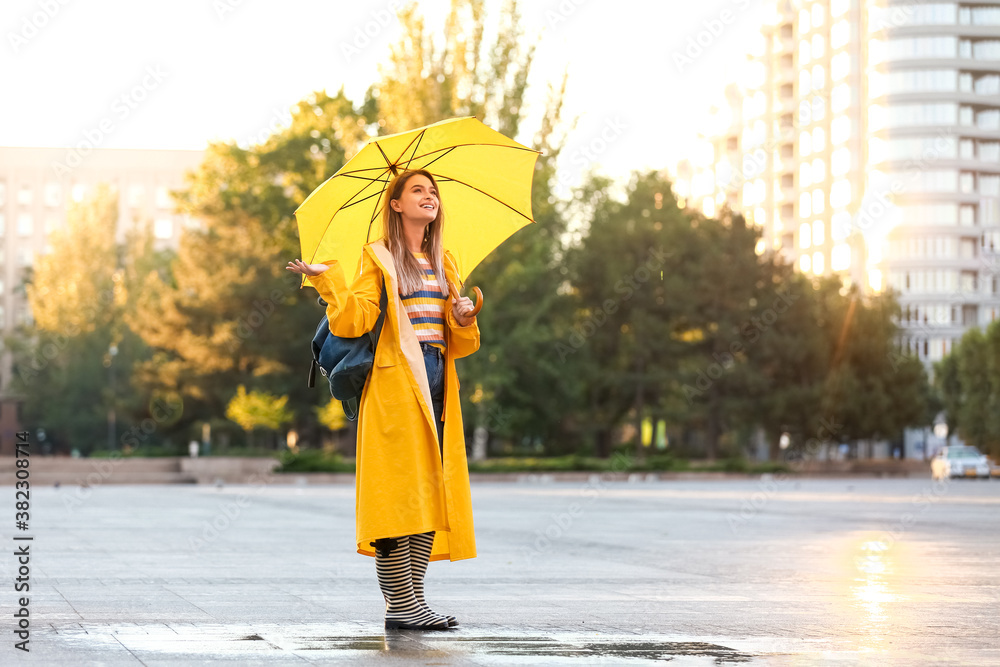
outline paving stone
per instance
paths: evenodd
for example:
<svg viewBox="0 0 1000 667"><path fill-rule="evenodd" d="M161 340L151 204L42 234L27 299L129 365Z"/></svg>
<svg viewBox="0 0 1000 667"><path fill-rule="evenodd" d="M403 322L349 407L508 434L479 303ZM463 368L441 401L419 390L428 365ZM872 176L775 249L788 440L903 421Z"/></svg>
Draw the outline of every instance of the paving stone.
<svg viewBox="0 0 1000 667"><path fill-rule="evenodd" d="M0 648L0 664L113 665L287 664L506 665L670 664L675 665L1000 665L1000 582L994 573L1000 546L1000 481L938 484L922 479L685 480L633 484L598 481L475 483L473 493L479 558L430 566L427 597L434 608L460 617L461 627L442 633L385 632L382 627L383 604L374 575L374 561L354 553L353 486L96 486L78 503L72 486L32 489L31 654L15 651L9 636ZM15 567L9 555L0 565L9 582Z"/></svg>

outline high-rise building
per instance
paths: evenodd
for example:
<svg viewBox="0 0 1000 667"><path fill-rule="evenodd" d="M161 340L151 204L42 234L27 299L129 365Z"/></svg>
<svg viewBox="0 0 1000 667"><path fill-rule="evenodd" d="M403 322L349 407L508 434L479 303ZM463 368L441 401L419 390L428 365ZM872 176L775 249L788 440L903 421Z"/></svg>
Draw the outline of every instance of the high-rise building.
<svg viewBox="0 0 1000 667"><path fill-rule="evenodd" d="M1000 316L1000 83L1000 0L946 2L870 0L778 0L747 63L739 87L726 89L726 101L714 113L715 125L705 135L705 153L678 167L677 190L684 201L710 215L725 203L762 228L760 252L778 252L802 271L819 275L835 273L866 290L897 289L903 310L901 343L928 364L943 357L968 327L985 325Z"/></svg>
<svg viewBox="0 0 1000 667"><path fill-rule="evenodd" d="M176 247L182 230L195 222L175 213L170 191L183 187L185 172L198 168L204 157L203 151L177 150L128 150L0 147L0 330L8 335L16 325L31 323L31 315L23 290L19 289L25 270L33 265L36 256L50 252L49 234L65 225L68 205L85 199L99 183L107 183L117 192L119 209L117 239L123 242L125 233L139 224L151 224L156 242L161 247ZM5 349L0 356L0 453L13 452L14 433L18 426L17 411L18 397L12 390L11 353Z"/></svg>

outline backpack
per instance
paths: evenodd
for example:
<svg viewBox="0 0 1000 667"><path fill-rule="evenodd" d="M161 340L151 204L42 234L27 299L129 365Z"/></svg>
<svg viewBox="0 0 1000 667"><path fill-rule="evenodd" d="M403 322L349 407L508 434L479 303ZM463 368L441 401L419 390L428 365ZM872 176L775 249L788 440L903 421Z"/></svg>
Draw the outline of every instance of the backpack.
<svg viewBox="0 0 1000 667"><path fill-rule="evenodd" d="M328 318L325 314L319 322L311 344L313 359L309 370L308 387L314 387L316 367L328 379L332 396L342 402L346 417L351 421L357 421L361 396L374 360L375 352L384 321L387 304L386 284L383 277L378 319L373 330L357 338L340 337L330 333ZM317 301L324 307L328 304L320 296Z"/></svg>

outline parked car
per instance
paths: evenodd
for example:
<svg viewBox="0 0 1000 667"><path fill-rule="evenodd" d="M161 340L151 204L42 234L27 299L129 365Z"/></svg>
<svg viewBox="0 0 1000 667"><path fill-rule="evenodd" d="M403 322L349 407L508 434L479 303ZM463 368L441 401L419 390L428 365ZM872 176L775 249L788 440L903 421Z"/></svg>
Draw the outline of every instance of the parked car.
<svg viewBox="0 0 1000 667"><path fill-rule="evenodd" d="M991 466L989 460L975 446L951 446L942 448L932 460L931 465L932 476L935 480L956 477L989 478L991 474Z"/></svg>

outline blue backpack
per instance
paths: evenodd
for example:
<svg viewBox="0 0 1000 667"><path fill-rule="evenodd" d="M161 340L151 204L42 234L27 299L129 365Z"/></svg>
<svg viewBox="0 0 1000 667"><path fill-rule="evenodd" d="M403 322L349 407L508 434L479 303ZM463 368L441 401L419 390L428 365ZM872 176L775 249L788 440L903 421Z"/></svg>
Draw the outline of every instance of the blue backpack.
<svg viewBox="0 0 1000 667"><path fill-rule="evenodd" d="M318 325L311 344L313 359L309 370L308 387L314 387L316 367L328 379L332 396L342 402L346 417L352 422L358 419L360 399L374 360L374 355L383 324L387 303L385 283L383 279L378 318L373 330L357 338L347 338L336 336L330 333L328 318L324 315ZM317 300L325 309L326 303L321 297Z"/></svg>

